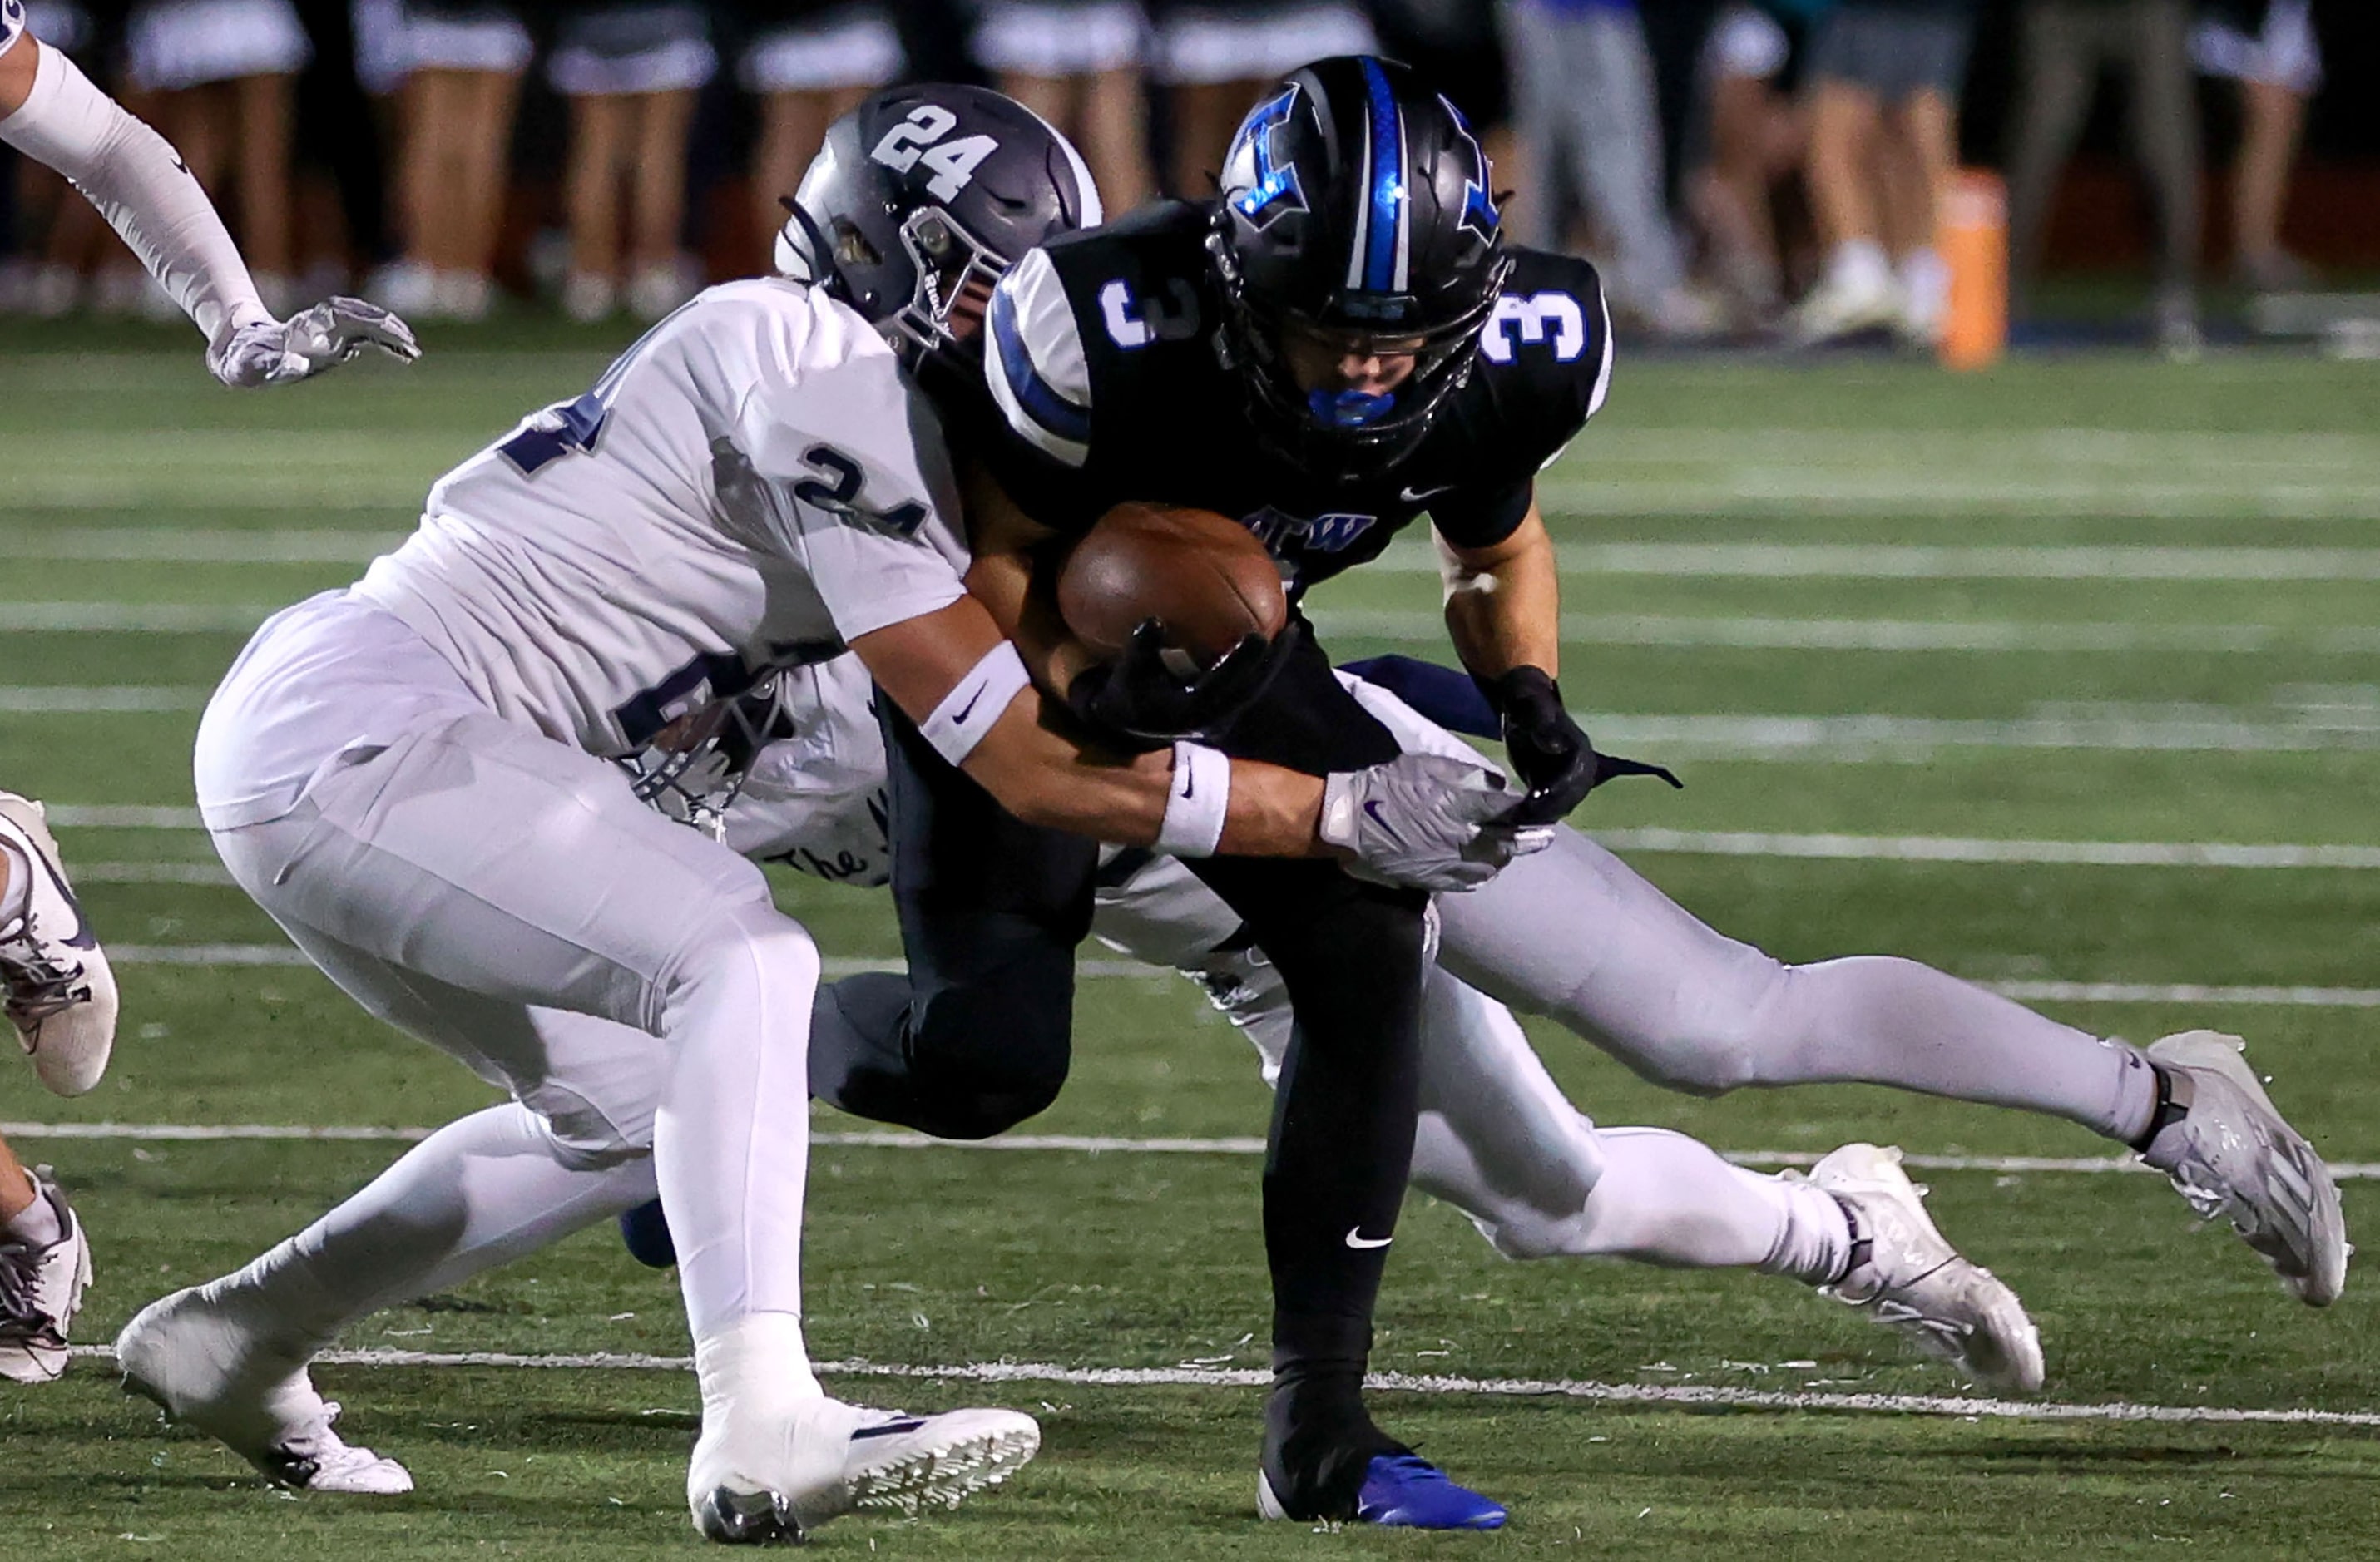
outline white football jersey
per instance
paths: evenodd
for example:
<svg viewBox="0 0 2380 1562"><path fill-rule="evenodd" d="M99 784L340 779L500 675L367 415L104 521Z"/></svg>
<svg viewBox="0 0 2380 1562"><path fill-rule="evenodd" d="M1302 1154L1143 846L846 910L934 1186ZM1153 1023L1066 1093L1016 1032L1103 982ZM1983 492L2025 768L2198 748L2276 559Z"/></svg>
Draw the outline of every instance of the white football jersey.
<svg viewBox="0 0 2380 1562"><path fill-rule="evenodd" d="M0 0L0 54L5 54L27 30L27 17L24 0Z"/></svg>
<svg viewBox="0 0 2380 1562"><path fill-rule="evenodd" d="M577 399L547 408L447 475L431 491L420 527L398 551L377 561L355 590L395 614L439 650L490 708L601 757L633 753L672 721L777 668L825 661L859 636L946 606L962 595L966 555L940 426L876 332L854 310L791 280L770 278L712 287L656 326Z"/></svg>

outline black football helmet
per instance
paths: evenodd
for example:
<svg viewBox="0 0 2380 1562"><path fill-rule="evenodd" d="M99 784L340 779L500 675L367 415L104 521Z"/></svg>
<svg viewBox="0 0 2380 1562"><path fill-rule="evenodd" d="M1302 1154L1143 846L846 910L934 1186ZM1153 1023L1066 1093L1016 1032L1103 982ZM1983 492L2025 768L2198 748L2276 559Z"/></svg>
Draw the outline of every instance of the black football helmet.
<svg viewBox="0 0 2380 1562"><path fill-rule="evenodd" d="M981 309L994 283L1026 252L1051 236L1104 220L1099 199L1087 166L1073 143L1025 106L996 91L972 86L922 83L881 91L833 123L795 195L783 202L791 214L775 245L779 272L818 284L875 322L913 369L937 360L979 375L980 331L953 329L953 319Z"/></svg>
<svg viewBox="0 0 2380 1562"><path fill-rule="evenodd" d="M1326 476L1350 477L1385 469L1416 446L1447 398L1469 377L1479 338L1509 272L1486 155L1462 114L1402 64L1364 55L1322 59L1284 78L1242 122L1225 162L1209 248L1225 299L1226 346L1248 382L1258 430L1293 460ZM1388 396L1309 393L1299 387L1281 357L1282 331L1295 328L1389 339L1418 358L1413 375Z"/></svg>

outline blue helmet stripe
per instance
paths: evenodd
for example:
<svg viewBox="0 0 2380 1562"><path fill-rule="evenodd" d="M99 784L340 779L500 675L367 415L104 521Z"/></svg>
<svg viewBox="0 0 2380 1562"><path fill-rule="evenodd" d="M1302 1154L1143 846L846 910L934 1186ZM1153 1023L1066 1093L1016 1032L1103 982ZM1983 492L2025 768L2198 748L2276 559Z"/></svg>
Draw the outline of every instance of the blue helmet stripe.
<svg viewBox="0 0 2380 1562"><path fill-rule="evenodd" d="M1003 376L1018 405L1043 429L1061 439L1077 444L1088 444L1091 433L1090 412L1063 397L1043 379L1033 363L1017 324L1014 302L1006 287L993 291L989 315L990 333Z"/></svg>
<svg viewBox="0 0 2380 1562"><path fill-rule="evenodd" d="M1363 286L1366 291L1386 293L1398 290L1396 264L1408 207L1403 188L1405 157L1402 120L1390 79L1378 60L1366 55L1361 61L1367 91L1368 140L1371 154L1369 222L1366 225Z"/></svg>

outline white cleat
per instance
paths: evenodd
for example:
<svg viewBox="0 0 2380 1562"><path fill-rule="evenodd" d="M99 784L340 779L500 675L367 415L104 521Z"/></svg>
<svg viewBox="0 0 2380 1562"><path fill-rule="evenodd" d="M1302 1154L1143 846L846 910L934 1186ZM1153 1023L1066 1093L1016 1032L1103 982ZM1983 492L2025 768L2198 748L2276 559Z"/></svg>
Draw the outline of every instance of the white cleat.
<svg viewBox="0 0 2380 1562"><path fill-rule="evenodd" d="M114 1351L127 1389L157 1402L171 1421L184 1423L219 1440L276 1483L314 1492L378 1495L402 1495L414 1489L409 1472L396 1461L343 1442L333 1428L341 1408L316 1393L305 1366L310 1352L275 1341L220 1298L213 1286L179 1290L140 1311L117 1337Z"/></svg>
<svg viewBox="0 0 2380 1562"><path fill-rule="evenodd" d="M1815 345L1895 324L1902 313L1902 298L1888 272L1875 275L1852 272L1833 272L1805 297L1791 316L1791 333L1803 345Z"/></svg>
<svg viewBox="0 0 2380 1562"><path fill-rule="evenodd" d="M1957 1253L1930 1220L1918 1188L1900 1168L1900 1150L1854 1143L1835 1150L1810 1170L1809 1181L1840 1201L1852 1217L1856 1256L1849 1275L1820 1291L1866 1312L1875 1322L1893 1328L1922 1353L1947 1362L1976 1382L1997 1391L2034 1392L2044 1381L2044 1362L2037 1331L2011 1288Z"/></svg>
<svg viewBox="0 0 2380 1562"><path fill-rule="evenodd" d="M45 823L41 803L0 791L0 839L27 863L30 898L25 914L0 926L0 989L5 989L5 1011L43 1084L58 1096L79 1096L93 1088L104 1073L114 1042L119 999L112 971L66 878L58 849Z"/></svg>
<svg viewBox="0 0 2380 1562"><path fill-rule="evenodd" d="M2339 1194L2332 1174L2306 1140L2283 1120L2241 1054L2244 1043L2237 1036L2204 1030L2168 1035L2146 1048L2148 1057L2168 1073L2173 1102L2185 1113L2156 1134L2141 1159L2166 1175L2202 1219L2224 1219L2279 1273L2286 1289L2310 1306L2328 1306L2341 1293L2350 1253Z"/></svg>
<svg viewBox="0 0 2380 1562"><path fill-rule="evenodd" d="M734 1416L707 1417L689 1468L688 1495L696 1526L708 1539L729 1544L797 1543L819 1525L858 1509L895 1510L910 1518L928 1508L953 1508L972 1493L1004 1481L1031 1459L1039 1449L1039 1428L1031 1417L1003 1409L968 1409L924 1417L863 1408L823 1398L809 1399L769 1425L733 1427Z"/></svg>
<svg viewBox="0 0 2380 1562"><path fill-rule="evenodd" d="M54 1381L64 1374L69 1359L67 1334L91 1275L90 1250L84 1232L59 1188L35 1179L36 1196L49 1203L62 1233L60 1240L40 1247L7 1237L0 1228L0 1377L30 1386Z"/></svg>

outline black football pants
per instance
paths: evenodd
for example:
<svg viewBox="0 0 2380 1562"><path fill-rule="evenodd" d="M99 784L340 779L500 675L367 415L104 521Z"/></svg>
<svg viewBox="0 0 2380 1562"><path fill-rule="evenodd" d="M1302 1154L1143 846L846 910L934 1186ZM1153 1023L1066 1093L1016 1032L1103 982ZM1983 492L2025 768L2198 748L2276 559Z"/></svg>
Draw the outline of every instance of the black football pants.
<svg viewBox="0 0 2380 1562"><path fill-rule="evenodd" d="M1248 937L1281 970L1297 1022L1277 1091L1264 1182L1264 1232L1274 1288L1276 1392L1268 1412L1267 1474L1293 1514L1348 1517L1369 1455L1394 1447L1371 1427L1358 1399L1377 1294L1405 1187L1415 1129L1427 895L1357 880L1329 861L1213 857L1188 865L1243 917ZM1088 931L1097 848L1087 841L1021 825L927 745L888 699L879 699L887 730L894 893L910 976L860 976L820 988L810 1067L813 1094L852 1113L958 1138L995 1134L1048 1105L1063 1081L1070 1055L1074 948ZM1215 742L1227 753L1319 774L1386 762L1400 752L1392 736L1347 693L1308 635L1262 700Z"/></svg>

